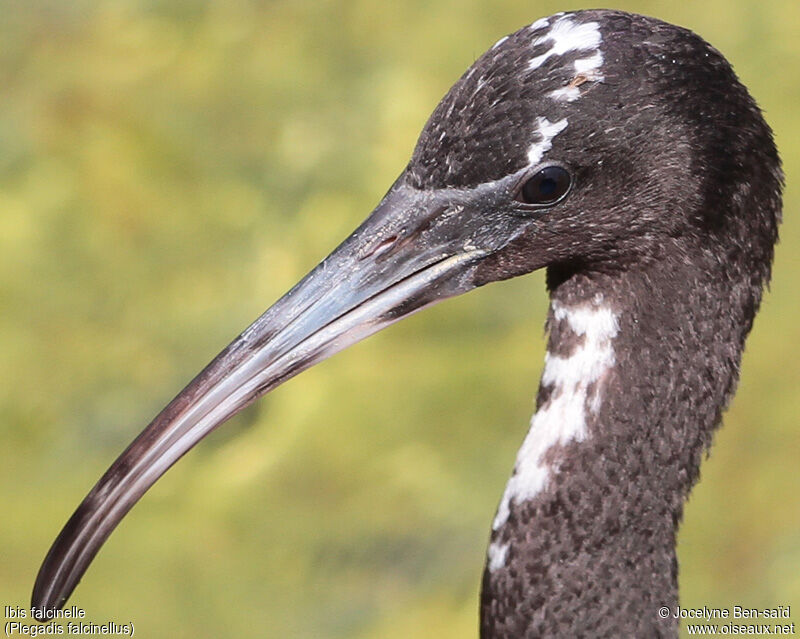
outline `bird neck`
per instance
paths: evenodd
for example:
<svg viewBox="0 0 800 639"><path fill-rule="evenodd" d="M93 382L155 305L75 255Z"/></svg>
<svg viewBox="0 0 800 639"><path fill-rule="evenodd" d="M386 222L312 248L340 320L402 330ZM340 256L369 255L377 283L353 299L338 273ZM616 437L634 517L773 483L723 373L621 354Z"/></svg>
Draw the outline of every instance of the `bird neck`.
<svg viewBox="0 0 800 639"><path fill-rule="evenodd" d="M659 607L674 609L678 602L675 542L684 502L699 473L700 461L736 382L743 344L758 303L758 293L744 281L739 282L711 258L664 260L623 273L565 273L552 268L548 275L552 303L548 318L549 344L535 412L495 518L482 589L482 637L597 636L677 636L677 620L659 618Z"/></svg>

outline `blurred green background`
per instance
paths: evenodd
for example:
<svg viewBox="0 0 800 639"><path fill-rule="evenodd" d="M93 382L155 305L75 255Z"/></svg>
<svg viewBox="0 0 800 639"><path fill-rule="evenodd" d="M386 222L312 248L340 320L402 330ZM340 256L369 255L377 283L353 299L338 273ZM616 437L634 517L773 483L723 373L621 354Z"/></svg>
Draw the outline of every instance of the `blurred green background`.
<svg viewBox="0 0 800 639"><path fill-rule="evenodd" d="M0 605L27 605L36 571L51 541L88 489L135 434L224 345L334 247L371 209L406 163L418 133L437 101L472 61L501 36L546 14L582 6L572 2L418 0L400 3L319 0L256 2L24 0L0 3ZM132 621L142 637L476 637L477 593L491 519L528 423L543 356L546 301L541 273L480 290L411 318L305 373L234 419L168 473L112 536L72 598L93 622ZM757 98L777 136L787 176L785 214L772 285L747 347L740 389L688 505L680 539L682 605L800 606L800 428L800 324L798 191L795 178L800 167L800 3L712 0L701 3L618 2L615 7L648 14L694 29L724 53Z"/></svg>

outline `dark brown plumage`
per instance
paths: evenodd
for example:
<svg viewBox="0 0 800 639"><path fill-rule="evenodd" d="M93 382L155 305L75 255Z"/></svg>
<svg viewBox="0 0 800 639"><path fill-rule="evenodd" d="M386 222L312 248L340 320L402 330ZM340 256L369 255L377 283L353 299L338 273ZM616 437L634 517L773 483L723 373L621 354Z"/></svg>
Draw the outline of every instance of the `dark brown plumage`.
<svg viewBox="0 0 800 639"><path fill-rule="evenodd" d="M743 346L769 277L781 206L782 173L770 130L753 100L720 54L692 32L650 18L612 11L584 11L542 19L502 40L471 67L443 99L424 128L409 165L370 217L309 275L242 334L169 404L108 470L69 521L46 557L33 592L34 607L62 606L108 535L147 489L197 441L243 407L300 371L414 311L484 284L546 268L551 299L548 355L534 419L495 520L481 597L481 637L676 636L677 621L659 618L658 608L677 605L675 538L685 499L698 477L700 462L736 385Z"/></svg>

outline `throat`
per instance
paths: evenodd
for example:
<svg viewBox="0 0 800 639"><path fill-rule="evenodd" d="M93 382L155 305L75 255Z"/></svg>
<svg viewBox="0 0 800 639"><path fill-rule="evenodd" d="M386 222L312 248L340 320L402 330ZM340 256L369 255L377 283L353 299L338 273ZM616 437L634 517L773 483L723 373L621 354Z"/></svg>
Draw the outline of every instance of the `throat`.
<svg viewBox="0 0 800 639"><path fill-rule="evenodd" d="M659 608L677 606L677 566L675 540L685 498L698 475L700 461L736 379L743 340L749 325L746 317L720 313L712 305L698 306L692 295L652 296L654 272L613 279L575 277L553 291L548 323L549 343L534 415L494 519L481 596L482 638L560 636L677 636L676 621L658 617Z"/></svg>
<svg viewBox="0 0 800 639"><path fill-rule="evenodd" d="M493 530L498 531L507 523L512 505L531 500L544 489L552 472L557 472L557 451L569 443L582 441L588 436L587 421L595 419L601 406L605 379L615 364L615 356L613 342L618 332L618 317L615 311L605 303L602 295L597 295L591 302L569 306L553 301L551 308L550 331L559 338L554 339L546 356L537 411L532 418L530 429L518 454L512 476L508 483L493 524ZM490 553L496 554L498 550L490 548Z"/></svg>

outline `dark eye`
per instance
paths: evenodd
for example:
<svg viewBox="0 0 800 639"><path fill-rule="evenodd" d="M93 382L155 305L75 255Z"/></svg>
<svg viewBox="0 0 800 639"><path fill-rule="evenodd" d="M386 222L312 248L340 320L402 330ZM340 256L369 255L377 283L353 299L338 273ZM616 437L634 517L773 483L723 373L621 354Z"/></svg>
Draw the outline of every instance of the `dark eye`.
<svg viewBox="0 0 800 639"><path fill-rule="evenodd" d="M550 205L559 201L568 193L571 183L571 178L567 170L559 166L550 166L540 170L525 182L517 195L517 199L523 203L537 205Z"/></svg>

